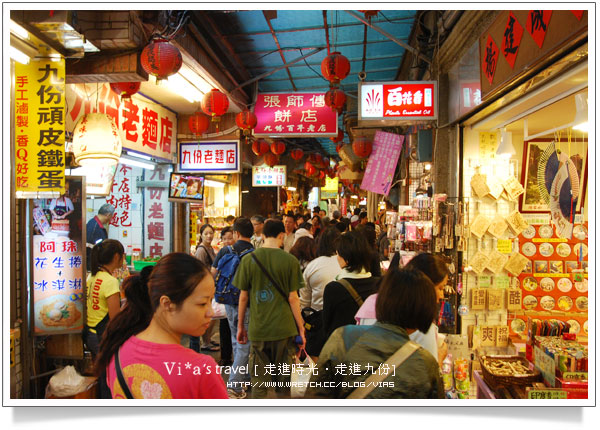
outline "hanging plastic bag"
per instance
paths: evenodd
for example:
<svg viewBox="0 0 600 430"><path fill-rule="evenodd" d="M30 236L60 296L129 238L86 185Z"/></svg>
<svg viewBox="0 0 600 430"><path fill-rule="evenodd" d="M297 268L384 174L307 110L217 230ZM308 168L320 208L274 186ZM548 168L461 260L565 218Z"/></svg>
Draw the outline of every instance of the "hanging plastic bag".
<svg viewBox="0 0 600 430"><path fill-rule="evenodd" d="M222 319L227 318L225 307L225 305L221 303L216 302L216 301L213 297L212 304L213 314L212 319Z"/></svg>
<svg viewBox="0 0 600 430"><path fill-rule="evenodd" d="M308 386L311 377L316 365L309 355L302 349L299 356L296 359L296 364L292 366L291 377L291 398L303 398ZM307 356L304 361L300 361L299 357L303 354Z"/></svg>

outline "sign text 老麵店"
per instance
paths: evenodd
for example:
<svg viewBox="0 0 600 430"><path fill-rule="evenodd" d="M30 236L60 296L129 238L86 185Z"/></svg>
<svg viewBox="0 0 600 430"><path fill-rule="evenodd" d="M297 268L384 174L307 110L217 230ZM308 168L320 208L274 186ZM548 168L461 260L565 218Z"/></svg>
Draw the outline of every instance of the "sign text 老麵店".
<svg viewBox="0 0 600 430"><path fill-rule="evenodd" d="M253 135L258 136L285 137L317 136L322 137L335 137L338 132L338 113L325 104L325 93L303 93L295 92L293 93L266 93L258 94L254 112L257 118L257 122Z"/></svg>
<svg viewBox="0 0 600 430"><path fill-rule="evenodd" d="M66 128L68 132L72 132L80 117L91 112L98 112L107 114L112 118L120 132L123 148L159 159L169 161L173 161L175 149L177 129L177 117L174 112L139 94L134 94L128 99L120 99L119 95L110 89L109 84L105 83L101 85L73 84L67 86L66 97L69 110L66 116Z"/></svg>
<svg viewBox="0 0 600 430"><path fill-rule="evenodd" d="M420 82L386 82L364 83L359 85L359 120L432 120L437 119L437 82L431 81L422 81Z"/></svg>

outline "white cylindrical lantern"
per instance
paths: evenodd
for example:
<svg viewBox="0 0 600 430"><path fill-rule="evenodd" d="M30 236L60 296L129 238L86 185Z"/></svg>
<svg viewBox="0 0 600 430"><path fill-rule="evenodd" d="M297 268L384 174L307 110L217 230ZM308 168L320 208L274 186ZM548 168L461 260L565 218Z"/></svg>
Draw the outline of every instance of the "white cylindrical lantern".
<svg viewBox="0 0 600 430"><path fill-rule="evenodd" d="M122 145L120 134L113 120L109 115L102 113L89 113L80 118L75 127L73 135L73 150L76 163L82 166L105 165L112 165L117 164L121 155Z"/></svg>

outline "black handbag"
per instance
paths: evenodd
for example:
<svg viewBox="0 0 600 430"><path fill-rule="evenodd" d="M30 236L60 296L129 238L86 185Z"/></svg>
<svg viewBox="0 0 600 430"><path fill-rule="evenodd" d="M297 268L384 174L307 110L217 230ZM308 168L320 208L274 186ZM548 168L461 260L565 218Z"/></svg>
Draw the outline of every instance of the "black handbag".
<svg viewBox="0 0 600 430"><path fill-rule="evenodd" d="M310 307L302 308L301 314L304 321L306 344L305 348L308 354L312 356L318 356L326 340L323 330L322 310L318 311Z"/></svg>

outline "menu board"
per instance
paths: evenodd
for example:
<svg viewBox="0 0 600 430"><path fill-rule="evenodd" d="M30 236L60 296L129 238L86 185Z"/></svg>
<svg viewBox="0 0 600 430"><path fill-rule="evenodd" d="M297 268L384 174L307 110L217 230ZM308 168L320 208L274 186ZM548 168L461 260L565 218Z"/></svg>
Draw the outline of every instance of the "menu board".
<svg viewBox="0 0 600 430"><path fill-rule="evenodd" d="M32 278L31 288L33 300L34 335L82 332L85 300L84 293L84 264L85 246L83 242L83 223L84 203L83 192L84 182L82 177L66 177L66 192L56 199L33 200L33 240L31 256Z"/></svg>
<svg viewBox="0 0 600 430"><path fill-rule="evenodd" d="M286 165L278 165L271 167L264 165L260 166L253 166L252 171L252 187L259 187L284 186L286 185Z"/></svg>
<svg viewBox="0 0 600 430"><path fill-rule="evenodd" d="M509 322L511 334L526 335L525 328L527 317L542 319L552 318L571 323L571 332L581 336L587 336L588 302L588 244L587 223L575 225L572 239L560 238L551 224L530 226L519 235L520 252L531 261L518 277L523 296L522 311Z"/></svg>

